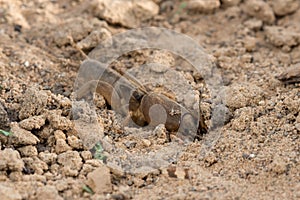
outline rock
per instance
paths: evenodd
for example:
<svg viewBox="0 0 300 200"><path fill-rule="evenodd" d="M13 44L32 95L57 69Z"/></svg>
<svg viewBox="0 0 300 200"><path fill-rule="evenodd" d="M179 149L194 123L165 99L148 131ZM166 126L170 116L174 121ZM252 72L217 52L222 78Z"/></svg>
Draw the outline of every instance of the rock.
<svg viewBox="0 0 300 200"><path fill-rule="evenodd" d="M112 188L111 177L109 168L103 165L87 175L87 185L97 194L108 193L112 192Z"/></svg>
<svg viewBox="0 0 300 200"><path fill-rule="evenodd" d="M45 117L42 115L38 116L36 116L30 117L21 121L19 124L21 128L23 128L27 130L40 129L44 124L45 126Z"/></svg>
<svg viewBox="0 0 300 200"><path fill-rule="evenodd" d="M216 105L214 108L212 119L212 127L215 127L222 126L230 121L232 117L232 114L228 108L223 104L218 104L220 105Z"/></svg>
<svg viewBox="0 0 300 200"><path fill-rule="evenodd" d="M203 13L206 13L211 12L220 7L220 1L218 0L208 0L210 1L204 0L194 0L192 1L188 1L186 7L187 10Z"/></svg>
<svg viewBox="0 0 300 200"><path fill-rule="evenodd" d="M272 0L274 1L270 1L272 7L274 12L277 16L282 16L293 13L294 12L299 8L299 0Z"/></svg>
<svg viewBox="0 0 300 200"><path fill-rule="evenodd" d="M9 148L3 149L5 150L0 151L0 170L20 171L22 171L23 167L24 167L24 163L22 160L18 151Z"/></svg>
<svg viewBox="0 0 300 200"><path fill-rule="evenodd" d="M146 139L143 139L141 140L143 145L146 147L152 146L150 145L152 144L150 140Z"/></svg>
<svg viewBox="0 0 300 200"><path fill-rule="evenodd" d="M298 45L300 42L300 30L296 30L291 27L289 28L287 28L279 26L266 26L264 28L267 40L272 44L275 46L279 47L286 46L290 47Z"/></svg>
<svg viewBox="0 0 300 200"><path fill-rule="evenodd" d="M12 135L10 138L10 139L13 144L18 146L23 145L34 145L40 142L40 140L34 135L30 132L24 129L20 128L18 124L16 122L12 122L14 123L11 123L11 129Z"/></svg>
<svg viewBox="0 0 300 200"><path fill-rule="evenodd" d="M18 150L23 157L33 157L38 155L38 152L36 147L31 145L29 145L24 147L18 148Z"/></svg>
<svg viewBox="0 0 300 200"><path fill-rule="evenodd" d="M22 197L18 191L14 188L9 187L2 184L0 184L0 194L1 200L21 200L22 198Z"/></svg>
<svg viewBox="0 0 300 200"><path fill-rule="evenodd" d="M21 108L19 112L19 117L21 120L35 115L39 115L47 105L48 96L46 92L42 91L40 91L36 88L29 88L25 93L22 99L21 100Z"/></svg>
<svg viewBox="0 0 300 200"><path fill-rule="evenodd" d="M36 200L41 199L45 199L58 200L62 200L64 199L60 196L59 195L57 189L53 186L46 185L46 186L41 187L37 189L36 198Z"/></svg>
<svg viewBox="0 0 300 200"><path fill-rule="evenodd" d="M77 151L68 151L59 155L58 154L57 162L62 165L62 174L66 175L67 176L77 176L79 173L80 168L81 170L82 164L82 159Z"/></svg>
<svg viewBox="0 0 300 200"><path fill-rule="evenodd" d="M221 4L227 7L228 6L234 6L238 5L241 1L242 0L221 0Z"/></svg>
<svg viewBox="0 0 300 200"><path fill-rule="evenodd" d="M270 24L274 23L275 19L275 16L271 7L267 3L262 0L246 0L244 5L243 8L244 12L248 14L249 15L261 20L266 23Z"/></svg>
<svg viewBox="0 0 300 200"><path fill-rule="evenodd" d="M101 140L101 139L104 134L104 127L103 123L87 123L81 120L75 120L74 123L75 123L76 131L78 131L78 135L81 140L82 140L83 144L86 149L90 149L94 147L97 142Z"/></svg>
<svg viewBox="0 0 300 200"><path fill-rule="evenodd" d="M159 8L157 4L150 0L142 0L144 1L136 0L126 0L122 1L108 0L98 0L90 5L94 7L93 10L95 16L104 19L108 22L114 24L120 24L125 27L134 28L139 26L142 21L150 18L158 14Z"/></svg>

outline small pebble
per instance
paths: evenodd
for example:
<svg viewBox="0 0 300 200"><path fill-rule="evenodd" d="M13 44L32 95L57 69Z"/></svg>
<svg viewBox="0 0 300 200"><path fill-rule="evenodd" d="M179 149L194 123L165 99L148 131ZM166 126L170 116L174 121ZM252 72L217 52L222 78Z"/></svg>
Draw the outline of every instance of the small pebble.
<svg viewBox="0 0 300 200"><path fill-rule="evenodd" d="M250 159L255 157L255 154L250 154L249 157Z"/></svg>
<svg viewBox="0 0 300 200"><path fill-rule="evenodd" d="M150 141L146 139L142 139L143 144L147 147L151 146L151 141Z"/></svg>
<svg viewBox="0 0 300 200"><path fill-rule="evenodd" d="M25 61L24 64L25 67L29 67L30 64L29 61Z"/></svg>
<svg viewBox="0 0 300 200"><path fill-rule="evenodd" d="M161 73L163 73L167 71L169 67L168 66L157 63L150 63L152 64L148 64L150 65L150 69L154 72Z"/></svg>

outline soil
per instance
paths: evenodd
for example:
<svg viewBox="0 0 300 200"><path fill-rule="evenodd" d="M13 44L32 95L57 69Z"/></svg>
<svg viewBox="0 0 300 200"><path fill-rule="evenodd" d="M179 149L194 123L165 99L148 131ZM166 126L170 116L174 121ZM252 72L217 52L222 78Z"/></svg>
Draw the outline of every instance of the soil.
<svg viewBox="0 0 300 200"><path fill-rule="evenodd" d="M296 0L209 0L185 1L153 0L135 1L95 0L91 1L71 0L55 1L0 0L0 173L0 196L2 200L43 199L300 199L300 86L299 82L300 52L300 2ZM187 143L160 123L165 119L160 107L149 114L159 121L143 127L134 126L132 121L127 123L128 116L123 116L99 94L92 94L93 105L89 104L88 99L76 99L76 87L77 76L85 66L83 62L89 58L100 56L96 46L106 39L134 28L151 26L161 27L187 35L204 50L214 69L220 73L223 82L218 89L221 99L214 96L202 72L196 70L185 60L165 50L155 49L134 50L120 56L109 66L119 72L128 72L151 91L161 93L191 110L199 108L210 131ZM286 73L292 73L291 81L284 77ZM215 117L225 120L214 122ZM89 93L91 88L86 88L84 92ZM9 137L2 131L9 131ZM132 41L122 41L125 45ZM173 43L180 44L180 40Z"/></svg>

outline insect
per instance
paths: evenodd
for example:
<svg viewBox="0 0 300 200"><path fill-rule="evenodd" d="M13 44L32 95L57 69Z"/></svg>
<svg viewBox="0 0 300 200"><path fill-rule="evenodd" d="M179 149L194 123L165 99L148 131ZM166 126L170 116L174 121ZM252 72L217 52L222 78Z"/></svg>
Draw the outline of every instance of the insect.
<svg viewBox="0 0 300 200"><path fill-rule="evenodd" d="M173 132L178 132L180 136L192 140L207 132L207 128L202 113L197 113L186 108L178 103L167 95L150 90L147 86L142 85L137 79L128 73L123 73L110 68L105 68L100 66L101 76L99 80L94 80L87 83L81 89L80 87L79 95L91 87L89 85L96 85L96 93L102 95L106 101L112 108L112 109L125 116L129 116L132 121L139 126L143 126L150 125L155 126L163 123L168 131ZM154 110L154 106L158 106Z"/></svg>

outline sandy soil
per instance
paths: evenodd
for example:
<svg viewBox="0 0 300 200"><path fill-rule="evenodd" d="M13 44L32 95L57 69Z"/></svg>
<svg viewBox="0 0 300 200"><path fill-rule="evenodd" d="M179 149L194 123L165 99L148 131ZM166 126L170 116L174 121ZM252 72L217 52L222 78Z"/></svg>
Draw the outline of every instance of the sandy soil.
<svg viewBox="0 0 300 200"><path fill-rule="evenodd" d="M220 0L174 1L162 0L128 1L98 0L89 1L73 0L52 1L34 0L0 0L0 196L2 200L37 199L228 199L300 199L300 117L299 112L300 104L299 75L291 81L280 81L289 67L300 70L300 2L296 0ZM162 124L143 127L133 127L125 123L125 119L112 108L101 94L93 94L94 109L84 101L74 101L74 84L86 55L97 57L99 52L94 48L107 38L134 28L150 26L163 27L189 36L205 50L212 67L221 73L222 83L218 90L223 96L218 101L223 103L219 111L224 114L225 124L219 127L217 137L213 131L198 137L195 141L185 144ZM207 127L212 127L214 103L215 98L206 83L202 72L197 71L187 62L167 51L155 49L128 52L112 62L110 67L120 72L129 72L152 91L160 92L190 109L200 106ZM210 148L203 150L208 141Z"/></svg>

